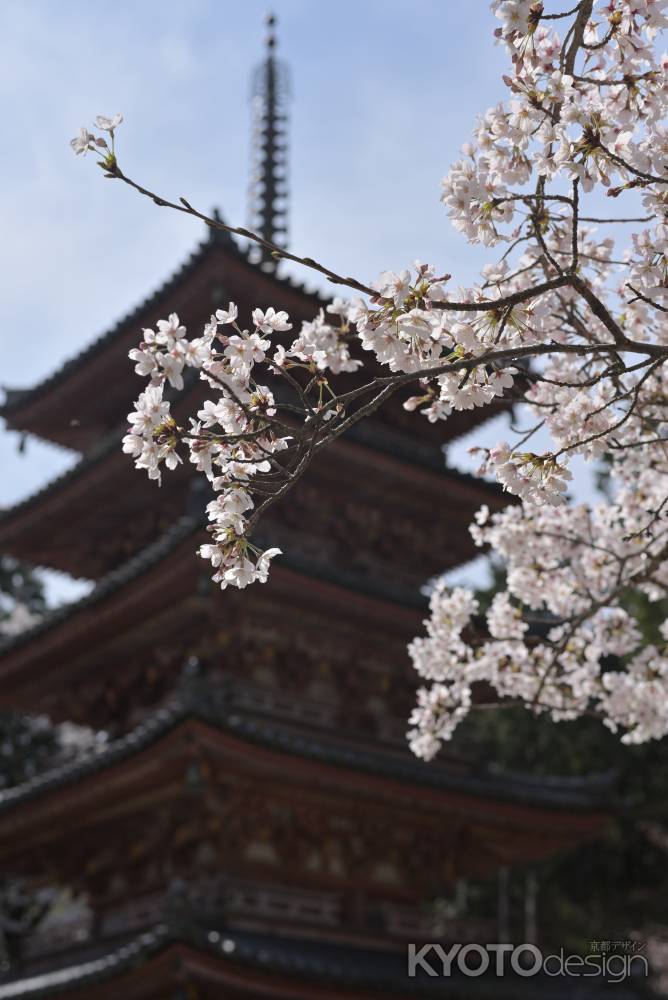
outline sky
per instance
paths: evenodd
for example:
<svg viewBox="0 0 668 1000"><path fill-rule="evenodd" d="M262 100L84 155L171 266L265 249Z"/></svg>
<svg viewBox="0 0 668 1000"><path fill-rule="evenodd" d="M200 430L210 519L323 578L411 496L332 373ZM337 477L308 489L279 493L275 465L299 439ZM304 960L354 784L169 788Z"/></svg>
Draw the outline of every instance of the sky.
<svg viewBox="0 0 668 1000"><path fill-rule="evenodd" d="M114 0L4 0L0 6L0 100L3 106L0 265L3 277L0 301L0 385L15 388L33 386L137 305L180 265L204 234L200 223L155 206L118 182L105 180L91 157L74 157L68 143L80 125L91 125L96 114L125 114L117 136L118 161L127 175L172 199L183 195L203 211L218 205L230 223L246 223L250 148L250 75L262 52L267 2L215 0ZM302 0L275 0L279 55L288 65L291 77L290 126L290 248L368 283L383 269L400 268L419 258L453 274L458 284L473 281L487 255L469 246L451 227L439 199L440 180L470 134L476 116L503 96L500 78L507 61L491 35L497 23L485 0L341 0L328 4ZM19 455L16 435L0 427L0 506L7 506L34 492L76 460L64 450L31 440ZM296 264L286 269L317 288L325 284ZM465 461L463 444L455 457Z"/></svg>

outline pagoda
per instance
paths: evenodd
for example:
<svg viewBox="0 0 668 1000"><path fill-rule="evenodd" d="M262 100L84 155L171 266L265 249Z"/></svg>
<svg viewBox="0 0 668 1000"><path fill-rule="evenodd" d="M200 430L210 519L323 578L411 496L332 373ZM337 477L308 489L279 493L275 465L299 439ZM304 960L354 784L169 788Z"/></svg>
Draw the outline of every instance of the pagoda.
<svg viewBox="0 0 668 1000"><path fill-rule="evenodd" d="M505 503L496 488L445 466L442 446L480 421L478 411L458 413L439 427L417 421L394 400L331 446L283 503L272 506L261 526L262 543L282 547L267 584L222 592L210 582L210 568L194 555L204 535L202 479L185 465L166 477L161 489L135 471L119 445L139 383L126 356L142 329L175 311L190 330L201 327L214 309L235 300L243 322L255 306L287 310L294 324L311 319L327 302L215 229L164 286L49 378L30 390L8 392L2 412L11 428L69 448L81 457L72 469L0 516L0 551L95 582L89 595L54 612L0 648L0 705L85 725L109 737L80 758L0 794L0 873L66 889L81 905L49 919L25 943L19 959L0 983L0 1000L12 997L163 998L361 998L422 995L406 974L406 943L434 940L430 902L460 881L535 861L597 835L608 817L604 791L593 781L499 776L473 765L463 753L451 753L428 765L413 758L405 747L406 721L416 693L405 644L423 628L426 580L475 556L466 526L481 502L497 510ZM276 243L284 229L285 89L271 22L267 53L255 77L256 138L255 223L263 238ZM445 932L451 940L495 940L494 929L452 921ZM194 382L175 403L177 414L191 408L202 388ZM429 980L424 995L442 995Z"/></svg>

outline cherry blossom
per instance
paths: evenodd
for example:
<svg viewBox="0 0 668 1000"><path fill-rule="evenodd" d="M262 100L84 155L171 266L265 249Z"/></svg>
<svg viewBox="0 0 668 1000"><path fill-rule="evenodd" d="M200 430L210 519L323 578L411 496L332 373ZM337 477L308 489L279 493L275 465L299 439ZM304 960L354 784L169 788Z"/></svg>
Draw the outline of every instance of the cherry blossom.
<svg viewBox="0 0 668 1000"><path fill-rule="evenodd" d="M70 141L70 144L76 155L85 154L89 150L94 148L95 136L88 131L85 127L81 127L77 136Z"/></svg>
<svg viewBox="0 0 668 1000"><path fill-rule="evenodd" d="M95 124L99 129L113 133L116 128L123 122L123 115L117 112L115 115L111 116L98 115L95 120Z"/></svg>
<svg viewBox="0 0 668 1000"><path fill-rule="evenodd" d="M252 316L253 322L258 330L266 334L285 331L291 329L291 325L288 321L288 314L284 311L276 312L273 307L269 307L265 312L258 308L253 311Z"/></svg>

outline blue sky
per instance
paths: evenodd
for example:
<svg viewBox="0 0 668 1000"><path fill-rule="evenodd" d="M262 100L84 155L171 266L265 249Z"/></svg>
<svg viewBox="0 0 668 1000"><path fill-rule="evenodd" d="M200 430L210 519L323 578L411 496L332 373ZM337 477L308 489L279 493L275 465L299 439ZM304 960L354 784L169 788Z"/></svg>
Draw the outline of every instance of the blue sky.
<svg viewBox="0 0 668 1000"><path fill-rule="evenodd" d="M5 236L0 245L2 275L0 384L18 388L34 384L134 307L174 270L203 235L199 225L141 199L121 184L105 180L91 160L73 156L67 140L98 114L122 111L126 120L118 132L119 161L127 174L170 197L184 195L204 210L219 204L229 222L245 223L250 134L249 84L251 69L261 56L266 2L216 0L117 0L112 5L96 0L4 0L0 8L0 94L4 118L0 150L3 166L0 207ZM293 0L276 0L280 56L289 64L292 80L290 139L291 247L368 281L384 268L403 267L417 257L450 272L461 282L471 281L486 258L453 231L439 202L439 182L468 136L476 115L499 99L506 58L491 36L496 23L485 0L343 0L330 4ZM0 506L31 493L73 461L63 450L32 442L20 457L15 434L0 430ZM319 284L305 269L294 268L301 278Z"/></svg>

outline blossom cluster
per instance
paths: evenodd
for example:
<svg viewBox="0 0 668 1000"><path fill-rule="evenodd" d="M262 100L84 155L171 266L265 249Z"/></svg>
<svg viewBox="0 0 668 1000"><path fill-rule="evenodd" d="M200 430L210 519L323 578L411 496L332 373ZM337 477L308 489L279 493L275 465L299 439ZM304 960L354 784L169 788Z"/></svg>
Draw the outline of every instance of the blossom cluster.
<svg viewBox="0 0 668 1000"><path fill-rule="evenodd" d="M528 240L515 266L488 272L487 289L520 290L525 281L569 271L585 276L588 294L584 310L574 282L544 296L542 341L583 351L547 354L528 376L527 408L552 436L554 451L540 455L504 442L484 452L480 473L492 475L523 502L491 516L484 508L471 528L474 540L504 560L508 582L483 616L472 592L435 587L425 634L409 647L415 667L425 682L412 718L411 744L418 755L431 758L475 703L477 689L565 720L593 711L630 743L660 737L668 733L668 622L660 628L664 643L647 641L625 600L630 592L656 602L668 594L668 537L666 533L668 417L664 354L650 353L638 363L641 344L660 346L667 344L666 179L668 175L667 90L668 57L656 55L656 33L668 25L667 3L614 1L598 5L584 29L580 62L565 72L567 43L541 22L542 4L519 0L498 0L492 5L503 26L496 33L512 54L514 75L504 79L513 96L483 116L462 161L444 179L443 200L455 225L472 242L488 245ZM613 240L580 223L575 230L576 198L597 186L614 199L635 189L652 224L633 233L628 249L615 255ZM610 483L609 501L592 506L568 506L569 458L576 453L590 460L606 456ZM570 205L559 189L551 204L547 182L561 179L574 187ZM587 355L588 346L613 341L618 349ZM533 177L536 195L520 196Z"/></svg>
<svg viewBox="0 0 668 1000"><path fill-rule="evenodd" d="M501 102L481 117L472 140L463 151L466 158L455 164L443 182L442 199L454 224L471 241L491 246L511 238L522 204L513 197L512 186L526 184L533 176L579 182L585 193L599 184L615 195L618 188L645 176L664 178L668 159L668 134L663 123L668 59L657 57L654 44L657 32L668 25L664 0L636 3L618 0L602 5L586 26L583 42L585 57L582 72L566 72L565 41L545 22L540 24L543 4L511 0L497 0L491 5L502 26L497 33L512 57L515 74L503 78L512 96L507 103ZM656 207L657 192L646 191L647 206Z"/></svg>
<svg viewBox="0 0 668 1000"><path fill-rule="evenodd" d="M614 502L594 506L531 505L513 506L492 515L482 507L471 529L476 545L490 547L504 559L508 578L505 589L497 593L484 619L478 616L479 606L472 592L462 588L450 591L441 584L433 590L426 636L415 639L409 649L416 670L430 685L422 690L412 720L411 744L417 754L430 759L472 707L476 685L484 684L498 699L521 702L558 720L571 719L594 710L612 730L624 729L623 741L635 744L668 733L668 620L662 627L663 644L645 643L637 624L619 599L634 588L654 601L668 592L667 528L660 526L648 531L652 511L665 504L668 460L658 469L645 468L635 451L612 467L618 486Z"/></svg>
<svg viewBox="0 0 668 1000"><path fill-rule="evenodd" d="M130 428L123 441L123 450L134 458L136 467L147 471L149 478L160 480L162 465L171 470L183 461L179 451L185 447L196 470L205 474L217 496L207 505L213 542L201 546L200 555L210 561L216 570L214 578L223 588L232 585L243 587L256 580L265 582L271 559L280 552L274 547L261 553L247 538L247 513L255 507L248 485L253 476L271 473L274 456L288 447L288 437L275 433L272 423L276 410L272 392L254 379L254 366L264 360L271 343L267 336L290 329L287 314L270 309L253 311L254 332L240 329L236 322L238 311L233 302L226 310L218 309L205 327L202 336L189 341L176 313L157 323L157 330L144 329L141 344L129 352L137 373L150 378L150 385L139 397L128 419ZM189 368L199 372L199 376L220 394L218 399L205 401L185 431L172 416L170 402L164 398L165 386L184 390L184 371ZM237 332L227 335L220 330L229 325Z"/></svg>
<svg viewBox="0 0 668 1000"><path fill-rule="evenodd" d="M123 122L123 115L117 112L114 116L98 115L95 120L95 126L99 131L106 132L109 136L109 143L103 135L97 135L84 126L80 127L78 134L70 142L71 147L76 155L85 155L90 151L95 152L102 156L101 164L107 168L115 165L114 141L116 128Z"/></svg>
<svg viewBox="0 0 668 1000"><path fill-rule="evenodd" d="M253 582L266 582L271 561L281 551L274 547L261 552L248 538L258 490L264 496L279 489L289 474L279 460L281 452L289 452L292 435L284 433L291 428L279 419L273 391L256 379L256 369L263 364L269 379L291 378L290 369L303 369L311 375L327 369L334 373L355 371L362 363L350 357L346 326L329 324L322 309L313 321L303 323L297 337L287 346L283 343L272 344L271 337L293 329L287 313L272 308L252 310L253 331L238 326L238 307L231 301L227 309L217 309L199 337L189 339L177 313L157 322L157 329L143 329L141 342L128 353L137 374L150 380L128 417L129 429L123 440L123 450L133 458L136 466L160 483L163 469L174 470L186 454L196 469L207 477L215 497L207 506L212 541L201 546L199 552L215 569L214 579L223 589L229 586L244 587ZM166 390L184 391L189 368L214 390L217 398L205 400L185 429L173 416ZM304 424L323 422L332 416L328 398L320 398L304 415ZM327 312L336 318L343 312L342 302L334 300ZM323 382L316 379L322 396Z"/></svg>

